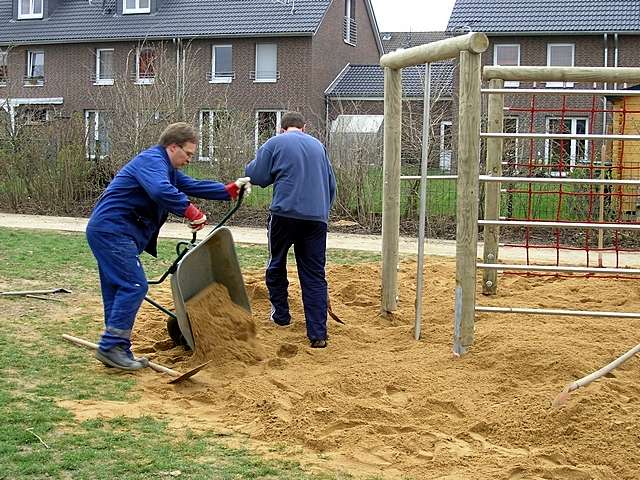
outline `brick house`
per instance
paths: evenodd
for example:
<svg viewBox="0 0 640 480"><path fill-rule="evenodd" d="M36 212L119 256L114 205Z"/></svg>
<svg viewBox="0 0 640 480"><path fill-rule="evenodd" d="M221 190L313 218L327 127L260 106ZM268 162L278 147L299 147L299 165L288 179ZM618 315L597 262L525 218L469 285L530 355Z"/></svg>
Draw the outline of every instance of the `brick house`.
<svg viewBox="0 0 640 480"><path fill-rule="evenodd" d="M541 66L636 67L640 64L637 54L640 44L640 11L636 0L456 0L446 30L452 34L474 31L487 33L491 44L482 58L483 65L520 66ZM522 95L507 95L505 99L505 131L524 132L532 128L535 132L572 133L604 133L611 128L611 115L604 112L607 100L602 97L547 95L528 96ZM541 140L532 145L528 142L506 144L506 157L515 165L531 162L539 166L540 174L557 174L557 158L564 158L565 168L572 171L600 156L600 149L584 140L548 141ZM551 82L535 85L522 82L505 82L505 87L578 89L592 89L595 85ZM623 88L627 85L608 85L607 88Z"/></svg>
<svg viewBox="0 0 640 480"><path fill-rule="evenodd" d="M89 153L95 153L94 140L104 151L109 149L111 117L124 92L138 100L134 125L139 126L141 109L159 121L170 109L175 115L166 117L192 119L203 132L200 159L212 158L215 141L211 133L224 112L244 112L254 123L256 145L276 131L282 111L300 109L309 120L313 130L322 131L326 116L325 89L349 61L376 63L383 50L370 0L0 0L0 106L8 115L13 127L17 121L43 122L54 116L67 116L81 111L86 121Z"/></svg>

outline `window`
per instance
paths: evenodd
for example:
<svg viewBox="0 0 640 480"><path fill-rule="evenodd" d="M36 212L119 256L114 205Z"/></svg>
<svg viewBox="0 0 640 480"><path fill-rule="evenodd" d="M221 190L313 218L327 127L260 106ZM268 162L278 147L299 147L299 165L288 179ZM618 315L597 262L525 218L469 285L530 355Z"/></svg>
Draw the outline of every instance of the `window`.
<svg viewBox="0 0 640 480"><path fill-rule="evenodd" d="M100 158L104 158L110 151L111 146L108 134L110 123L108 113L103 111L86 110L85 115L86 152L88 158L93 159Z"/></svg>
<svg viewBox="0 0 640 480"><path fill-rule="evenodd" d="M142 47L137 50L136 71L136 83L141 84L150 84L154 83L155 75L155 70L156 54L154 49L150 47Z"/></svg>
<svg viewBox="0 0 640 480"><path fill-rule="evenodd" d="M96 61L95 84L98 85L113 85L114 80L113 71L113 59L114 49L110 48L111 49L96 49Z"/></svg>
<svg viewBox="0 0 640 480"><path fill-rule="evenodd" d="M129 14L150 13L150 0L123 0L123 14Z"/></svg>
<svg viewBox="0 0 640 480"><path fill-rule="evenodd" d="M547 49L547 66L574 66L575 50L575 44L548 44ZM557 88L563 88L561 87L571 88L574 86L574 82L546 82L546 87Z"/></svg>
<svg viewBox="0 0 640 480"><path fill-rule="evenodd" d="M588 144L587 140L583 139L547 139L545 142L545 163L557 167L552 170L552 174L565 174L573 168L576 164L587 162ZM587 134L587 118L547 118L547 124L546 129L547 133L572 134Z"/></svg>
<svg viewBox="0 0 640 480"><path fill-rule="evenodd" d="M17 109L17 122L23 125L40 125L44 123L49 120L49 110L43 106L33 105L28 105L26 106L19 106Z"/></svg>
<svg viewBox="0 0 640 480"><path fill-rule="evenodd" d="M356 0L345 0L345 13L343 25L343 38L345 42L349 44L354 46L356 45L357 37L356 10L355 8Z"/></svg>
<svg viewBox="0 0 640 480"><path fill-rule="evenodd" d="M440 149L439 166L442 171L449 172L451 169L452 145L452 122L448 121L443 121L440 125Z"/></svg>
<svg viewBox="0 0 640 480"><path fill-rule="evenodd" d="M256 112L255 141L256 149L264 143L270 138L280 133L281 118L284 112L277 110L263 110Z"/></svg>
<svg viewBox="0 0 640 480"><path fill-rule="evenodd" d="M279 73L277 70L277 44L256 44L256 70L254 76L254 82L276 82L279 77Z"/></svg>
<svg viewBox="0 0 640 480"><path fill-rule="evenodd" d="M494 65L501 66L520 66L520 45L518 44L509 45L505 44L498 44L494 46ZM519 87L519 81L505 81L504 84L505 88Z"/></svg>
<svg viewBox="0 0 640 480"><path fill-rule="evenodd" d="M43 18L43 0L18 0L18 19L32 19Z"/></svg>
<svg viewBox="0 0 640 480"><path fill-rule="evenodd" d="M214 45L212 48L212 67L210 81L212 83L230 83L235 76L233 69L232 54L232 45Z"/></svg>
<svg viewBox="0 0 640 480"><path fill-rule="evenodd" d="M40 51L27 51L27 70L25 80L25 86L40 86L44 85L44 52Z"/></svg>
<svg viewBox="0 0 640 480"><path fill-rule="evenodd" d="M0 50L0 86L6 86L7 82L8 74L8 52L6 51Z"/></svg>

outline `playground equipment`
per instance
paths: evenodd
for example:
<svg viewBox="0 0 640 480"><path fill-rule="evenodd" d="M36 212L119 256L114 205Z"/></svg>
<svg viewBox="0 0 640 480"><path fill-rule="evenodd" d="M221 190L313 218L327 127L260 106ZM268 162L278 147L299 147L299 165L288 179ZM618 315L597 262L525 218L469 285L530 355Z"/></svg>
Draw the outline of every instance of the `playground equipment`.
<svg viewBox="0 0 640 480"><path fill-rule="evenodd" d="M454 336L454 353L463 355L473 343L475 312L595 316L627 318L640 318L640 313L622 312L602 312L554 309L504 308L476 306L476 268L484 269L483 293L494 294L498 285L497 272L503 270L591 273L623 275L638 275L639 269L569 266L506 265L498 263L499 226L517 226L529 228L580 229L603 231L639 231L640 223L600 220L587 222L523 220L508 220L500 217L501 183L553 183L561 185L581 183L587 185L622 189L640 185L640 180L628 178L594 178L567 178L561 170L556 176L538 177L502 176L503 140L508 139L539 139L549 142L568 142L575 140L590 142L594 140L640 142L640 135L607 133L601 134L571 132L543 133L503 133L504 96L524 93L546 95L584 95L608 97L636 95L640 93L627 90L594 90L537 88L531 89L503 88L506 81L534 82L581 82L640 83L640 68L597 67L484 67L484 79L489 81L489 88L481 89L480 53L489 45L483 33L470 34L384 55L380 64L385 67L385 105L383 215L382 313L397 310L397 280L400 197L400 164L401 68L460 56L459 81L456 268ZM420 195L420 214L416 303L416 339L420 338L424 240L424 211L427 176L425 156L427 148L423 148ZM488 94L488 110L487 133L480 133L481 95ZM478 221L479 182L486 182L485 219ZM479 175L481 137L487 141L487 175ZM478 224L484 227L484 262L477 264ZM428 79L425 91L425 111L428 103Z"/></svg>

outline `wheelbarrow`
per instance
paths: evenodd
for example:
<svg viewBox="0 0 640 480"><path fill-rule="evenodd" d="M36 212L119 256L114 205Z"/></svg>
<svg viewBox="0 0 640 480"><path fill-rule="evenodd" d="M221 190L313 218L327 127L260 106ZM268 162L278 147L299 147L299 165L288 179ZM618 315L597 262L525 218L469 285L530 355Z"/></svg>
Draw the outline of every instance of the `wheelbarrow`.
<svg viewBox="0 0 640 480"><path fill-rule="evenodd" d="M238 261L232 236L230 230L222 225L240 208L245 191L243 187L240 191L236 204L212 230L200 242L196 241L197 233L193 232L191 242L181 241L176 246L177 258L164 274L157 280L147 282L151 285L161 284L171 274L170 281L175 312L170 311L146 295L145 300L169 316L167 327L169 335L176 344L185 345L194 350L195 343L186 306L187 301L214 283L220 283L227 288L232 301L250 313L251 309L240 267Z"/></svg>

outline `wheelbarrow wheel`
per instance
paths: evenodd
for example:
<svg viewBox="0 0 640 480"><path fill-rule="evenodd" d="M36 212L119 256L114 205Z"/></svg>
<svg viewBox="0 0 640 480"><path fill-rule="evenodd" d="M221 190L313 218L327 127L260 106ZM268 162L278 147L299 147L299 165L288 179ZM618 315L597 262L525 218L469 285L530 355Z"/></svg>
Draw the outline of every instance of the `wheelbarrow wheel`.
<svg viewBox="0 0 640 480"><path fill-rule="evenodd" d="M189 349L188 343L182 334L178 323L177 319L170 317L167 321L167 330L170 337L174 342L178 346L184 346Z"/></svg>

